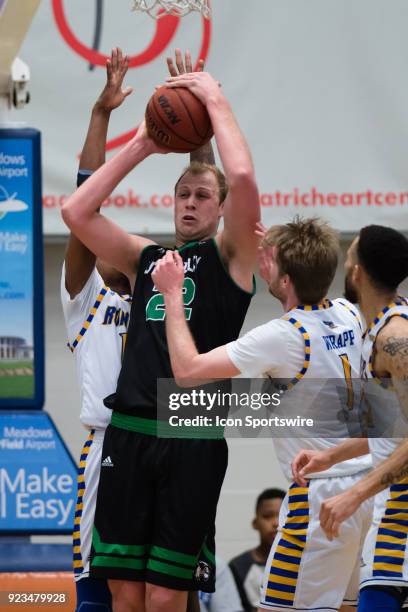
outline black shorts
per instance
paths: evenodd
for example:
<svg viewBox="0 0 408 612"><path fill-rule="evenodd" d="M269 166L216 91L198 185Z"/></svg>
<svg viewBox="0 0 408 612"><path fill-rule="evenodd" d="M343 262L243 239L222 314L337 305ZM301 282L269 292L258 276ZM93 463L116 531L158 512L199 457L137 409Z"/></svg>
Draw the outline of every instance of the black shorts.
<svg viewBox="0 0 408 612"><path fill-rule="evenodd" d="M106 431L104 442L92 545L91 576L99 578L143 581L173 589L189 591L198 590L213 591L215 582L215 557L214 528L216 509L228 462L228 449L224 439L166 439L144 434L110 425Z"/></svg>

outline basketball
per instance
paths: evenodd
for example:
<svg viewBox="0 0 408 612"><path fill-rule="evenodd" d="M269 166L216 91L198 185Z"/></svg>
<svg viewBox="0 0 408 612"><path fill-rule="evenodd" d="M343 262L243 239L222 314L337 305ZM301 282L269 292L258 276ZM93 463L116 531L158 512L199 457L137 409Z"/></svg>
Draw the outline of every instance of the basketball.
<svg viewBox="0 0 408 612"><path fill-rule="evenodd" d="M158 89L149 100L145 114L147 130L150 137L161 147L173 152L186 153L196 150L209 141L213 134L211 122L206 108L197 97L187 89L182 87L170 88L163 86Z"/></svg>

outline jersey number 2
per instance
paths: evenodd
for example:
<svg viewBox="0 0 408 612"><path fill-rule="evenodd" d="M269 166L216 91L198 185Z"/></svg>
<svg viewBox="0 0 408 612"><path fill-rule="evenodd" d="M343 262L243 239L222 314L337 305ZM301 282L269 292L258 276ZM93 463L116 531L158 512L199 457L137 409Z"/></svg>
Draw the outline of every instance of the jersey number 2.
<svg viewBox="0 0 408 612"><path fill-rule="evenodd" d="M146 320L159 321L164 321L165 317L165 308L164 297L160 292L151 297L146 306ZM188 277L184 279L183 292L183 298L185 309L185 316L187 321L191 320L192 308L187 308L193 301L195 296L196 288L194 280Z"/></svg>

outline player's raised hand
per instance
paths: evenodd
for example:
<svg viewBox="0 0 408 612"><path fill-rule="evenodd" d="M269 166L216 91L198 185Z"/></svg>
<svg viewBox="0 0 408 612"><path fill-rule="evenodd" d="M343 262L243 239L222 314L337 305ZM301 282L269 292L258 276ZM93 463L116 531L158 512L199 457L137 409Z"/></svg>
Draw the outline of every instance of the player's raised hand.
<svg viewBox="0 0 408 612"><path fill-rule="evenodd" d="M152 274L152 278L156 287L160 293L165 295L176 294L181 294L184 280L184 266L182 258L178 252L169 250L156 264L155 268Z"/></svg>
<svg viewBox="0 0 408 612"><path fill-rule="evenodd" d="M172 76L166 79L166 87L172 88L175 87L186 87L205 105L207 105L209 101L220 97L220 83L213 78L208 72L190 72L176 76Z"/></svg>
<svg viewBox="0 0 408 612"><path fill-rule="evenodd" d="M193 68L190 50L186 50L184 60L180 49L175 49L175 64L172 57L167 57L166 59L169 72L170 76L174 77L180 75L193 72ZM200 72L204 71L204 60L200 59L195 67L195 71Z"/></svg>
<svg viewBox="0 0 408 612"><path fill-rule="evenodd" d="M304 487L307 483L307 476L313 473L323 471L331 467L331 463L329 459L328 454L324 451L310 450L300 450L294 459L291 465L293 479L298 485Z"/></svg>
<svg viewBox="0 0 408 612"><path fill-rule="evenodd" d="M129 61L128 56L123 54L121 48L113 48L111 54L111 58L107 60L106 64L107 82L97 101L95 106L100 109L106 112L110 112L121 105L126 97L132 93L133 87L127 87L122 89L123 80L127 72Z"/></svg>
<svg viewBox="0 0 408 612"><path fill-rule="evenodd" d="M327 537L330 541L339 536L339 531L340 525L357 511L361 503L353 489L350 489L341 494L328 499L322 503L319 516L321 526Z"/></svg>

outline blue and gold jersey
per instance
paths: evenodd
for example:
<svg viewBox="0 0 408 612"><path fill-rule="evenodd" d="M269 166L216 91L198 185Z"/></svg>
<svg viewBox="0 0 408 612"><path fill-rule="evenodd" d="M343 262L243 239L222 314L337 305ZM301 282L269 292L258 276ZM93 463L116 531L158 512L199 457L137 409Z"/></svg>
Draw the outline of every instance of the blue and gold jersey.
<svg viewBox="0 0 408 612"><path fill-rule="evenodd" d="M364 383L364 404L367 422L367 431L369 438L369 444L374 466L386 459L395 449L408 434L408 424L402 415L398 397L393 388L390 380L380 379L375 371L375 344L378 334L393 317L399 316L408 319L408 302L405 298L399 297L383 309L369 326L364 336L361 367L361 375Z"/></svg>
<svg viewBox="0 0 408 612"><path fill-rule="evenodd" d="M68 345L75 358L78 380L80 389L81 407L80 420L87 428L104 429L109 424L112 412L104 406L103 399L115 390L125 346L130 313L131 301L130 296L122 296L108 288L95 268L80 293L71 299L65 287L65 267L64 265L61 280L61 297L68 339Z"/></svg>

